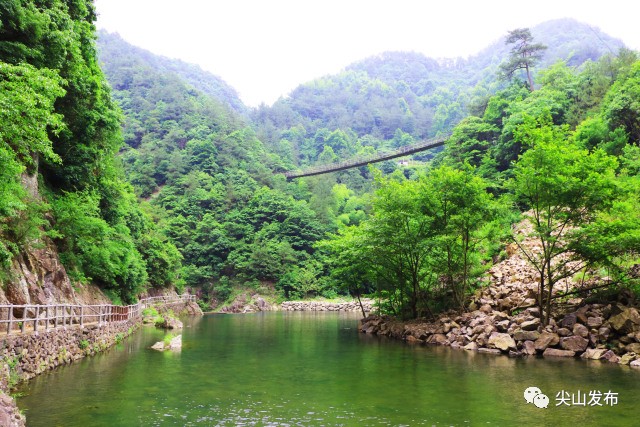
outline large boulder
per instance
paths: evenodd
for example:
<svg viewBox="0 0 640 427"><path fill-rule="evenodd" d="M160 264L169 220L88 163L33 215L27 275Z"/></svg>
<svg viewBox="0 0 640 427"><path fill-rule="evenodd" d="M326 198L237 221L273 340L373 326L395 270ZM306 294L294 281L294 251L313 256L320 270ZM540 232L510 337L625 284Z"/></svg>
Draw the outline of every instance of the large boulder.
<svg viewBox="0 0 640 427"><path fill-rule="evenodd" d="M490 335L488 343L489 347L500 349L501 351L516 350L516 344L514 340L510 335L506 333L501 333L495 332Z"/></svg>
<svg viewBox="0 0 640 427"><path fill-rule="evenodd" d="M535 355L536 351L535 346L533 341L524 341L523 346L522 353L526 355Z"/></svg>
<svg viewBox="0 0 640 427"><path fill-rule="evenodd" d="M172 316L166 315L163 321L157 324L160 327L164 329L182 329L183 327L183 323L178 319Z"/></svg>
<svg viewBox="0 0 640 427"><path fill-rule="evenodd" d="M573 335L575 336L565 337L560 339L560 344L561 348L565 350L569 350L575 352L580 352L585 351L588 345L588 340L580 336Z"/></svg>
<svg viewBox="0 0 640 427"><path fill-rule="evenodd" d="M640 343L632 343L625 346L625 351L634 353L639 354L640 354Z"/></svg>
<svg viewBox="0 0 640 427"><path fill-rule="evenodd" d="M525 331L533 331L537 330L540 325L540 320L539 318L535 318L535 319L528 321L523 322L520 326L521 329Z"/></svg>
<svg viewBox="0 0 640 427"><path fill-rule="evenodd" d="M573 357L575 356L575 352L568 350L564 350L552 348L547 348L543 353L544 358L545 357Z"/></svg>
<svg viewBox="0 0 640 427"><path fill-rule="evenodd" d="M573 334L584 338L588 337L589 333L589 329L585 326L579 323L576 323L573 328Z"/></svg>
<svg viewBox="0 0 640 427"><path fill-rule="evenodd" d="M621 334L626 334L632 332L637 329L640 324L640 315L636 309L632 307L626 308L620 313L610 317L609 322L613 330Z"/></svg>
<svg viewBox="0 0 640 427"><path fill-rule="evenodd" d="M598 316L593 316L595 317L588 317L587 321L587 325L591 328L598 328L603 324L603 320L602 317Z"/></svg>
<svg viewBox="0 0 640 427"><path fill-rule="evenodd" d="M595 360L599 360L603 358L604 354L609 350L605 349L593 349L589 348L583 353L581 357L585 359Z"/></svg>
<svg viewBox="0 0 640 427"><path fill-rule="evenodd" d="M540 337L540 333L536 331L532 331L522 330L519 329L514 332L514 339L518 341L535 341Z"/></svg>
<svg viewBox="0 0 640 427"><path fill-rule="evenodd" d="M552 346L557 345L560 339L558 335L554 333L543 331L539 338L534 342L535 347L537 351L545 351L548 347Z"/></svg>
<svg viewBox="0 0 640 427"><path fill-rule="evenodd" d="M575 324L577 320L577 315L574 313L569 313L571 314L567 314L559 323L559 326L570 329L572 329Z"/></svg>
<svg viewBox="0 0 640 427"><path fill-rule="evenodd" d="M427 343L432 344L441 345L445 345L447 342L447 337L443 334L432 334L426 341Z"/></svg>

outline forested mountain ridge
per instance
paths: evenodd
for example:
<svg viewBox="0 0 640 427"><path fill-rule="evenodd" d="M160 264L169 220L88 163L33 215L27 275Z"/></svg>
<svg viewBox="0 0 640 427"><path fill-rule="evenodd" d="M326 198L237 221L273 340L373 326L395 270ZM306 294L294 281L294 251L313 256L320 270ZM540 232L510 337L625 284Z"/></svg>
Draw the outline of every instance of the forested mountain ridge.
<svg viewBox="0 0 640 427"><path fill-rule="evenodd" d="M450 130L470 113L487 117L488 123L471 128L465 122L454 130L455 144L448 145L444 158L465 157L489 176L500 176L515 154L514 129L522 120L516 110L547 103L551 109L566 109L570 100L548 90L529 96L515 85L497 79L498 66L509 49L497 44L493 50L468 60L437 61L414 53L387 53L352 64L344 72L305 83L271 107L261 106L252 112L253 124L235 112L224 100L207 95L164 67L155 67L155 60L140 60L136 48L122 47L122 39L106 37L99 43L106 73L114 91L114 96L124 112L125 147L120 152L126 174L159 223L162 231L178 248L184 259L178 276L183 283L206 290L219 303L244 284L271 283L287 297L320 294L333 295L340 286L328 276L330 265L326 250L318 251L315 244L327 233L362 223L370 210L368 200L372 177L366 168L342 172L335 175L287 183L271 172L407 144L430 133ZM499 135L499 144L490 155L504 165L497 168L480 160L488 153L469 149L473 141L480 150ZM394 161L381 166L387 174L398 168ZM557 79L557 73L549 73L538 85ZM402 171L408 176L419 171L419 167ZM470 63L490 64L481 69Z"/></svg>
<svg viewBox="0 0 640 427"><path fill-rule="evenodd" d="M118 68L130 67L134 64L151 68L160 73L175 75L196 89L216 99L236 112L245 115L249 110L240 99L236 90L219 77L209 72L205 71L199 66L175 59L171 59L157 55L128 43L116 33L110 33L104 30L99 30L97 42L101 64L107 74L114 74Z"/></svg>
<svg viewBox="0 0 640 427"><path fill-rule="evenodd" d="M506 85L498 79L498 67L507 58L509 49L501 39L471 58L432 59L418 53L406 52L388 52L353 63L340 73L320 78L303 84L270 107L261 106L252 114L262 140L284 156L281 140L292 143L295 161L302 165L315 162L323 152L324 144L318 141L318 133L329 133L339 130L346 132L353 131L357 149L369 146L375 148L404 145L415 139L422 139L451 131L455 125L471 111L481 108L492 93ZM537 41L549 46L540 65L544 67L564 59L569 66L579 66L588 60L596 60L605 53L614 53L624 46L622 42L584 24L571 19L562 19L544 23L532 28L532 34ZM329 147L340 156L350 155L330 143Z"/></svg>
<svg viewBox="0 0 640 427"><path fill-rule="evenodd" d="M275 176L272 171L289 167L286 161L267 151L245 118L231 108L226 101L197 89L182 76L156 65L164 60L148 59L149 54L127 45L121 39L103 35L98 46L106 75L113 89L113 96L124 114L124 146L119 150L124 170L149 212L157 219L161 230L177 247L182 255L182 266L177 272L181 283L204 290L204 298L210 293L219 301L223 301L236 286L246 283L274 282L292 267L305 264L313 254L313 243L322 237L325 231L301 193L287 192L284 178Z"/></svg>

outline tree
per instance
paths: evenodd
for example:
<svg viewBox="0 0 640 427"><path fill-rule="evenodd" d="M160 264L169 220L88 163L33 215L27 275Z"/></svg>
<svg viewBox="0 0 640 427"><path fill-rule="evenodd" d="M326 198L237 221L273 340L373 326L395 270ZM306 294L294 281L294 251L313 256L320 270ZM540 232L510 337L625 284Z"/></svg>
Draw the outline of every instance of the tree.
<svg viewBox="0 0 640 427"><path fill-rule="evenodd" d="M539 274L538 297L541 318L546 326L549 322L553 289L555 284L586 267L587 261L579 258L572 248L581 233L600 213L611 206L618 195L614 172L617 166L617 160L600 149L590 153L568 140L566 129L551 125L551 120L548 116L537 120L530 117L525 118L525 122L516 133L516 138L530 147L519 159L514 168L514 177L509 184L517 200L527 212L532 229L528 237L535 239L540 245L524 245L518 238L514 240L527 260L532 264Z"/></svg>
<svg viewBox="0 0 640 427"><path fill-rule="evenodd" d="M542 53L547 47L538 43L533 43L533 37L528 28L510 30L504 43L509 45L513 45L508 59L500 67L506 78L511 79L516 71L521 70L525 70L530 91L534 91L533 79L532 78L531 69L542 58Z"/></svg>
<svg viewBox="0 0 640 427"><path fill-rule="evenodd" d="M430 172L425 184L433 189L436 203L433 214L436 219L435 225L438 235L436 239L438 246L435 257L437 261L432 269L440 274L441 279L452 293L455 304L464 309L466 296L471 285L473 268L477 261L476 247L481 239L476 233L489 219L492 213L493 201L491 195L487 193L487 183L482 179L472 174L473 170L467 165L459 170L444 166Z"/></svg>
<svg viewBox="0 0 640 427"><path fill-rule="evenodd" d="M315 245L318 249L328 251L329 255L328 264L331 276L337 283L339 288L345 290L350 294L356 296L360 305L363 317L367 316L361 301L361 295L369 291L373 288L374 269L368 260L369 256L366 250L367 242L367 237L364 233L364 227L359 226L343 227L337 234L331 235L329 239L320 241Z"/></svg>

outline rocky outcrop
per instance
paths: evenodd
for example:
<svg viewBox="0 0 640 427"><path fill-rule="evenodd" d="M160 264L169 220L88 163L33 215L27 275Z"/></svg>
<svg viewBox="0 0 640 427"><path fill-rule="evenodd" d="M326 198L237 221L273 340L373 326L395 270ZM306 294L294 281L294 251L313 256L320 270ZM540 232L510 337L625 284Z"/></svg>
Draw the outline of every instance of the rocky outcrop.
<svg viewBox="0 0 640 427"><path fill-rule="evenodd" d="M181 350L182 346L182 335L178 335L171 338L168 342L162 341L157 342L150 348L159 351L167 351L165 350L177 351Z"/></svg>
<svg viewBox="0 0 640 427"><path fill-rule="evenodd" d="M99 289L93 285L72 284L64 267L60 262L56 247L45 237L41 242L33 248L27 249L14 257L11 267L7 273L4 281L0 281L0 304L13 304L17 305L34 304L63 304L67 303L80 305L107 304L111 303Z"/></svg>

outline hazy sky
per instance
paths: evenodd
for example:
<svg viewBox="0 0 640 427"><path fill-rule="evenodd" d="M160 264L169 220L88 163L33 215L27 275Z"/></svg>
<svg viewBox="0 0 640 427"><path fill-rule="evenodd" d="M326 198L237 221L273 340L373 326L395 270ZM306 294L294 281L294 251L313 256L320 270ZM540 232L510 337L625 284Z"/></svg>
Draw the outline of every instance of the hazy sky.
<svg viewBox="0 0 640 427"><path fill-rule="evenodd" d="M245 103L254 107L262 102L270 104L302 83L324 75L337 72L354 61L389 50L416 51L432 57L464 57L476 53L514 28L530 27L549 19L570 17L599 28L614 37L622 39L628 47L640 50L640 30L637 23L639 7L629 0L592 1L554 0L521 1L507 0L421 0L194 0L95 0L98 16L97 26L119 34L129 42L158 54L194 63L219 76L236 89Z"/></svg>

